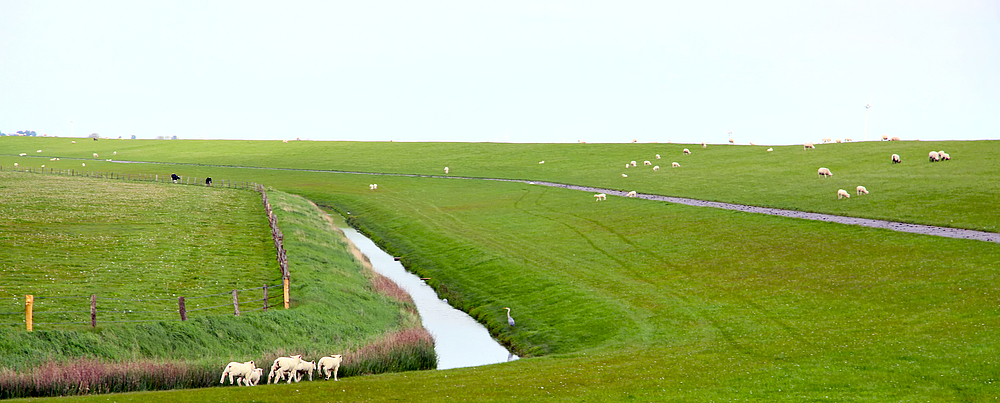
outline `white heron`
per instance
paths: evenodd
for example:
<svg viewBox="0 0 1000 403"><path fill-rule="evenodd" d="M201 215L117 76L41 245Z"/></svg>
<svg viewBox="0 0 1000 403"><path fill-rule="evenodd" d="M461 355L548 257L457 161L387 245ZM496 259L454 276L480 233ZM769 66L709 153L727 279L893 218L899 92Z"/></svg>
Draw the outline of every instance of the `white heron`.
<svg viewBox="0 0 1000 403"><path fill-rule="evenodd" d="M510 311L512 310L508 307L503 308L507 310L507 317L509 325L512 327L516 324L515 323L514 319L510 316Z"/></svg>

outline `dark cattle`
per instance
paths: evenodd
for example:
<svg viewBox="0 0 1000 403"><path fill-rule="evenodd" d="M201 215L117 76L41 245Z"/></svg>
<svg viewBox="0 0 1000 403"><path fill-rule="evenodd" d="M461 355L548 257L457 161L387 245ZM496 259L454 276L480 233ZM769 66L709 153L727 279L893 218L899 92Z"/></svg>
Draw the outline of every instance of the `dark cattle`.
<svg viewBox="0 0 1000 403"><path fill-rule="evenodd" d="M179 176L175 174L171 174L171 178L174 183L177 183L180 178Z"/></svg>
<svg viewBox="0 0 1000 403"><path fill-rule="evenodd" d="M206 186L212 186L212 179L211 177L207 177L205 181Z"/></svg>

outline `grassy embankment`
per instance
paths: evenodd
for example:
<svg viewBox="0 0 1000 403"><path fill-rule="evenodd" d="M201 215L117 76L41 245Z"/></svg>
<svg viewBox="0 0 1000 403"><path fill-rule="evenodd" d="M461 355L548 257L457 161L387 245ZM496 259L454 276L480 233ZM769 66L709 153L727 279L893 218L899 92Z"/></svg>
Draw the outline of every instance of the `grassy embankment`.
<svg viewBox="0 0 1000 403"><path fill-rule="evenodd" d="M351 213L353 222L406 260L407 264L523 352L548 356L486 367L347 379L333 387L324 383L237 390L231 388L119 395L117 401L214 401L250 399L273 402L297 394L307 399L384 401L393 399L506 401L518 398L544 398L556 400L751 400L774 401L831 400L982 400L995 398L1000 347L991 330L1000 324L996 303L999 248L996 244L907 234L881 230L619 198L597 203L586 193L520 184L450 180L188 167L193 173L202 168L273 184ZM952 162L934 165L942 177L934 182L957 198L920 220L962 210L960 191L968 185L990 190L989 179ZM503 306L512 306L518 327L506 328ZM795 181L791 173L768 182ZM381 184L378 192L367 191L372 181ZM995 212L978 211L994 222ZM754 148L742 147L750 161ZM943 147L955 156L957 145ZM917 173L910 180L929 181Z"/></svg>
<svg viewBox="0 0 1000 403"><path fill-rule="evenodd" d="M98 329L89 330L79 325L39 325L30 334L19 325L0 328L0 371L0 397L76 393L81 389L97 392L217 385L217 376L227 361L253 359L262 366L281 353L301 352L309 358L336 353L348 353L342 375L434 367L433 349L426 332L409 330L419 325L411 307L375 292L371 272L364 272L324 213L304 199L273 191L270 198L283 229L293 277L291 295L295 309L258 312L261 300L242 304L243 316L232 317L232 306L200 311L197 306L231 302L231 295L188 301L189 321L177 321L175 295L197 296L281 282L266 221L258 193L225 189L114 181L0 172L0 209L4 218L0 226L0 269L4 311L23 312L23 294L42 296L98 295ZM89 298L38 299L36 321L44 323L62 320L89 323ZM158 319L162 320L141 324L104 321ZM280 302L280 288L270 290L273 305ZM42 312L69 310L85 313L48 315ZM23 321L23 315L4 315L6 321ZM131 309L133 313L111 313L116 309Z"/></svg>
<svg viewBox="0 0 1000 403"><path fill-rule="evenodd" d="M161 165L128 167L91 158L93 152L115 159L203 164L443 175L443 167L450 167L450 176L491 177L542 180L668 195L835 214L1000 232L1000 215L993 214L1000 188L995 176L1000 164L1000 141L898 142L858 142L839 144L818 144L815 150L804 151L802 146L775 146L773 152L764 151L770 146L697 145L683 144L528 144L463 143L393 143L281 141L123 140L79 141L73 145L68 138L0 138L0 158L0 165L10 167L15 161L37 167L42 164L80 169L81 161L64 159L68 157L85 158L89 168L198 176L218 174L219 169ZM853 198L848 204L836 201L836 189L852 190L862 184L872 192L869 197ZM945 150L953 156L951 161L933 164L926 161L930 150ZM820 166L830 168L836 176L821 181L815 173ZM892 153L901 154L904 163L893 166L889 160ZM662 167L657 173L641 165L644 159ZM260 172L244 171L242 178L251 180L261 177ZM641 166L625 170L624 163L634 160ZM693 155L681 155L682 148L691 148ZM672 161L680 162L682 168L669 168ZM61 161L49 162L49 157L64 157ZM28 157L15 157L23 151Z"/></svg>

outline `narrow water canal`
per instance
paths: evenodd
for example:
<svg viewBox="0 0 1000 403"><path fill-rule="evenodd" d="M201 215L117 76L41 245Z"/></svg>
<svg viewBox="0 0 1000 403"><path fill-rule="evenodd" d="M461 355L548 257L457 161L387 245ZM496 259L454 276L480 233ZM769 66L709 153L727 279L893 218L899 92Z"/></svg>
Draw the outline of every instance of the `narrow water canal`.
<svg viewBox="0 0 1000 403"><path fill-rule="evenodd" d="M389 278L410 294L415 304L423 325L433 335L438 361L438 369L446 369L499 363L518 359L490 336L489 331L481 324L467 314L452 307L438 297L434 290L417 276L409 272L391 256L382 250L369 239L344 223L337 222L348 239L356 245L362 253L368 257L375 271Z"/></svg>

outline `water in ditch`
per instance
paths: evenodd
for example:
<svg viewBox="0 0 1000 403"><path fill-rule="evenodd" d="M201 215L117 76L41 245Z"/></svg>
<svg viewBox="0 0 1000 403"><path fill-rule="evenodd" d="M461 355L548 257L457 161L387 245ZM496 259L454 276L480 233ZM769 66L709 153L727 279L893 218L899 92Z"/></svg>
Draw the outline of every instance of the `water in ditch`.
<svg viewBox="0 0 1000 403"><path fill-rule="evenodd" d="M417 276L407 271L401 264L363 235L342 223L338 223L345 234L371 262L375 271L389 278L410 294L415 304L423 325L433 335L438 361L438 369L446 369L500 363L518 359L518 356L511 353L490 336L489 331L481 324L464 312L454 308L439 298L433 289Z"/></svg>

